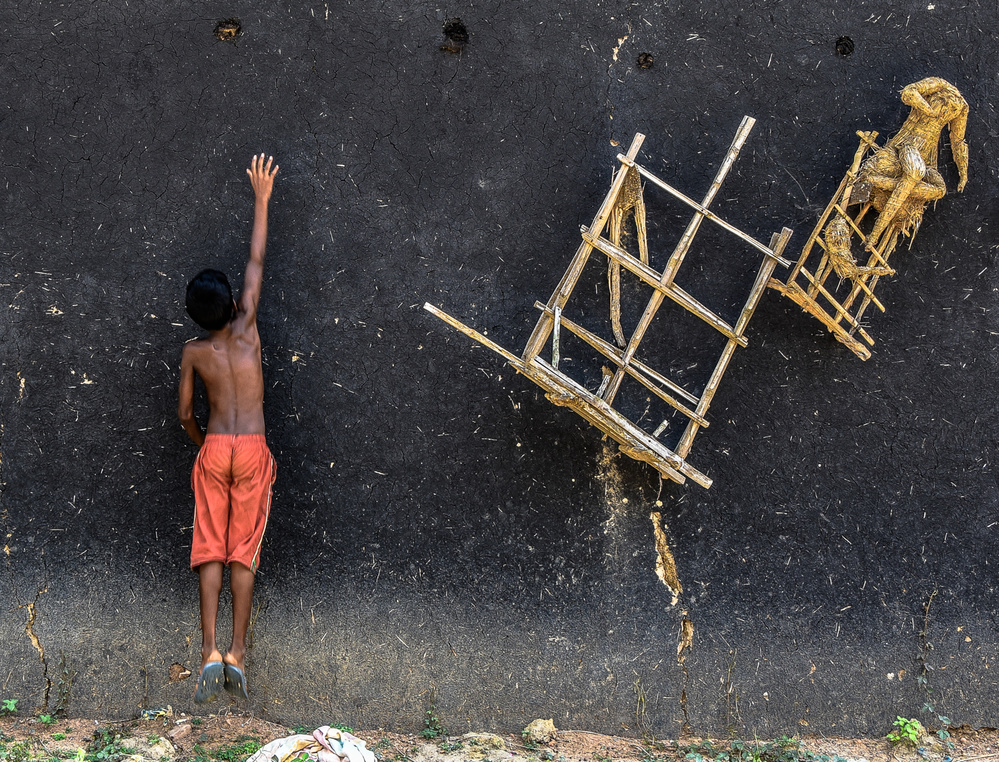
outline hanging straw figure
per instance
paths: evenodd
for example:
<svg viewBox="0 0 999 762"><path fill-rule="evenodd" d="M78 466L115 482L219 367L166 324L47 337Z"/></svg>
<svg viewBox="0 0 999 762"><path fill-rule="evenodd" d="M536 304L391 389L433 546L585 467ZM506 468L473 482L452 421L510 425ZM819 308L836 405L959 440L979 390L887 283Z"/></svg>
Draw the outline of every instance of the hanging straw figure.
<svg viewBox="0 0 999 762"><path fill-rule="evenodd" d="M871 250L886 241L892 244L900 232L911 239L918 229L926 204L944 197L946 191L945 183L937 168L938 146L943 128L948 126L952 152L960 177L957 190L962 192L967 181L968 147L964 140L969 110L968 105L956 87L939 77L928 77L901 90L901 101L913 108L899 132L863 163L850 203L871 203L880 213L867 240L867 249Z"/></svg>
<svg viewBox="0 0 999 762"><path fill-rule="evenodd" d="M852 229L849 222L842 215L837 213L827 225L824 231L823 237L830 264L841 279L855 279L873 275L894 275L896 271L886 266L859 266L851 250L851 241Z"/></svg>
<svg viewBox="0 0 999 762"><path fill-rule="evenodd" d="M624 183L620 191L610 218L610 240L617 248L622 248L621 238L624 225L629 215L633 216L637 235L641 262L648 265L649 261L646 231L646 209L644 204L640 173L633 167L628 167ZM617 344L622 347L627 346L620 319L620 264L611 258L608 268L608 278L610 293L610 307L612 327Z"/></svg>

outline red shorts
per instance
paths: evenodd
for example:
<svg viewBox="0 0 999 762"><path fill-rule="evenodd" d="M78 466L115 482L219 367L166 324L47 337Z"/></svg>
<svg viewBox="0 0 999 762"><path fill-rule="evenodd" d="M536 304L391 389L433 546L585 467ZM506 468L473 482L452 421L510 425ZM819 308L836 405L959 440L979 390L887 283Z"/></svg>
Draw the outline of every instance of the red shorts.
<svg viewBox="0 0 999 762"><path fill-rule="evenodd" d="M191 478L195 499L195 516L191 558L192 570L210 561L220 561L226 564L237 562L256 572L259 561L260 548L270 509L272 489L276 474L276 464L268 448L263 434L236 435L208 434L197 456Z"/></svg>

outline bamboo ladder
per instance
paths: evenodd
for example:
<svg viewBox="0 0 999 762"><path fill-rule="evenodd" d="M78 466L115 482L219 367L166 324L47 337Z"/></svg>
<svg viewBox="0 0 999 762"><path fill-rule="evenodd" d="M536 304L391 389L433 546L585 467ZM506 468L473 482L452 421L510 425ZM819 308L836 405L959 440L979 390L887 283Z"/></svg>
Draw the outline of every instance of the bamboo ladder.
<svg viewBox="0 0 999 762"><path fill-rule="evenodd" d="M870 203L862 204L852 216L847 213L851 194L866 152L878 149L875 139L879 136L876 131L857 131L860 143L850 167L806 242L798 261L791 270L785 283L771 278L768 286L782 293L822 322L836 338L863 360L869 359L874 340L864 328L861 321L869 305L873 303L882 313L886 309L873 293L880 276L872 273L860 274L847 279L850 285L844 298L836 298L837 286L826 283L834 270L821 234L830 218L837 212L846 220L862 245L867 245L867 235L861 230L861 223L871 207ZM883 246L871 248L867 266L888 267L888 259L896 247L899 233L897 228ZM813 263L814 273L807 268L810 258Z"/></svg>
<svg viewBox="0 0 999 762"><path fill-rule="evenodd" d="M617 155L619 165L609 190L591 225L581 227L581 242L569 266L548 302L534 304L542 313L521 355L517 356L433 305L425 304L424 308L461 332L505 358L511 366L545 390L548 401L569 408L616 441L627 456L653 465L664 477L681 484L688 478L707 489L713 480L685 461L698 431L709 425L705 416L736 347L748 345L744 332L777 264L792 265L781 256L792 232L786 227L765 245L716 216L709 208L756 121L745 116L710 187L701 202L694 201L635 162L645 136L637 133L627 153ZM675 278L705 218L763 253L762 264L738 318L732 326L674 283ZM603 235L630 168L636 169L645 180L691 207L695 212L661 273L612 243ZM620 265L652 289L652 294L624 350L615 346L612 339L604 339L562 315L594 249ZM668 299L706 323L726 338L725 346L703 390L696 395L635 357L641 342L663 300ZM612 406L625 376L635 380L689 420L674 451L658 440L666 422L651 434ZM586 388L558 369L561 331L565 330L582 340L615 367L595 391ZM551 339L551 363L538 356Z"/></svg>

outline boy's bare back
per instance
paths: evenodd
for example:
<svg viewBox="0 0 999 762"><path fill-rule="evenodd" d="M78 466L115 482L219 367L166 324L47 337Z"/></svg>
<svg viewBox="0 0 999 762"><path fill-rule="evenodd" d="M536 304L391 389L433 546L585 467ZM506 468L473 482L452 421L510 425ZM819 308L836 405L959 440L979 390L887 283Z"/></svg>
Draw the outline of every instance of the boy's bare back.
<svg viewBox="0 0 999 762"><path fill-rule="evenodd" d="M203 444L205 435L194 416L194 373L200 376L205 386L209 405L208 434L265 434L263 407L263 385L260 341L256 323L257 309L262 284L267 230L267 213L274 177L278 170L271 157L265 161L262 155L253 157L248 173L255 192L255 211L249 261L247 265L241 294L235 302L235 314L232 320L219 329L210 331L207 338L192 341L185 345L182 355L178 415L186 431L198 446Z"/></svg>

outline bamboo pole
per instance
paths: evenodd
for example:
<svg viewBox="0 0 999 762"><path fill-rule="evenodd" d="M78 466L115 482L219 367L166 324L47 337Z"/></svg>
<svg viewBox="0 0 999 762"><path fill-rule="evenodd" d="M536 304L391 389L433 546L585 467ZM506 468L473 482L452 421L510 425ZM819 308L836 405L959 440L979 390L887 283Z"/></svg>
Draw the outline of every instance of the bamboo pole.
<svg viewBox="0 0 999 762"><path fill-rule="evenodd" d="M569 407L616 440L625 452L634 458L650 463L671 479L683 483L685 476L706 488L710 487L712 480L686 462L675 453L629 420L611 406L571 379L556 371L540 357L534 357L529 366L537 375L551 385L553 393L546 395L553 404ZM547 384L536 381L541 387ZM668 474L664 472L664 467L669 470Z"/></svg>
<svg viewBox="0 0 999 762"><path fill-rule="evenodd" d="M743 121L713 182L702 204L698 204L635 164L640 173L652 182L685 201L697 210L694 217L688 225L689 238L686 232L675 250L663 274L664 285L670 284L692 240L693 235L699 225L699 218L711 215L706 207L713 199L725 176L731 167L755 121L746 116ZM625 351L625 364L630 363L639 344L662 302L664 295L661 291L655 291L650 299ZM741 238L765 250L768 256L786 265L791 264L759 242L718 219L714 218L722 226L733 231ZM605 394L605 399L611 403L623 380L623 372L618 369Z"/></svg>
<svg viewBox="0 0 999 762"><path fill-rule="evenodd" d="M866 360L872 356L869 349L844 330L843 326L832 321L831 316L819 307L814 300L809 298L799 284L795 283L787 284L772 278L768 285L781 293L824 324L837 340L844 344L861 359ZM867 342L873 345L875 341L858 327Z"/></svg>
<svg viewBox="0 0 999 762"><path fill-rule="evenodd" d="M424 309L455 328L460 332L485 346L503 357L521 373L527 373L527 365L518 357L477 331L467 326L452 316L429 303L424 303Z"/></svg>
<svg viewBox="0 0 999 762"><path fill-rule="evenodd" d="M653 380L664 385L671 391L687 398L696 405L698 399L674 383L642 364L635 361L629 366L623 365L623 351L566 317L562 316L561 320L562 326L592 347L605 357L624 369L629 375L687 417L697 419L701 427L707 427L709 422L661 388L656 386ZM534 307L543 310L547 309L545 305L536 301ZM599 391L596 396L601 396Z"/></svg>
<svg viewBox="0 0 999 762"><path fill-rule="evenodd" d="M634 165L644 177L654 184L664 189L672 195L695 209L699 216L710 220L729 232L740 238L751 246L759 250L768 256L773 256L772 252L762 243L719 217L681 192L673 188L640 165L636 163ZM786 267L791 267L793 262L781 257L777 259L778 263ZM683 245L686 239L682 238L678 248ZM683 249L680 258L687 252ZM695 226L699 226L699 218Z"/></svg>
<svg viewBox="0 0 999 762"><path fill-rule="evenodd" d="M535 357L530 363L526 363L499 345L455 318L430 304L425 302L424 309L501 356L518 371L546 391L546 396L553 404L569 407L590 423L616 440L623 451L631 457L650 464L666 477L682 485L688 477L705 488L710 488L712 480L680 458L672 451L569 377L557 370L540 358Z"/></svg>
<svg viewBox="0 0 999 762"><path fill-rule="evenodd" d="M731 326L685 291L676 285L664 284L665 276L641 262L624 250L617 247L605 239L592 237L584 225L581 229L584 240L616 262L623 266L652 288L658 291L706 322L727 337L737 339L742 347L748 343L736 334Z"/></svg>
<svg viewBox="0 0 999 762"><path fill-rule="evenodd" d="M847 205L862 160L868 149L878 147L874 141L879 136L877 131L864 132L858 131L857 136L861 139L861 143L856 152L851 165L831 200L823 212L802 249L800 257L786 280L788 285L795 281L800 271L805 264L815 242L820 234L834 207L841 201ZM822 263L815 272L822 274Z"/></svg>
<svg viewBox="0 0 999 762"><path fill-rule="evenodd" d="M567 270L547 304L553 311L555 306L564 307L581 274L592 248L583 241L578 248ZM604 199L591 225L591 229L596 230L598 235L602 232L617 201L618 196L626 178L628 166L620 166L617 171L610 189ZM541 316L526 344L522 357L529 362L541 349L546 342L552 327L552 315L546 311ZM632 161L636 158L645 138L645 134L637 133L634 138L625 158Z"/></svg>
<svg viewBox="0 0 999 762"><path fill-rule="evenodd" d="M830 302L834 309L842 319L846 319L854 328L858 329L863 336L873 345L873 341L849 312L827 291L823 285L817 284L812 275L806 270L802 270L802 272L810 282L815 283L818 287L820 293ZM839 320L832 317L819 308L828 318L828 322L824 320L830 327L838 324Z"/></svg>
<svg viewBox="0 0 999 762"><path fill-rule="evenodd" d="M741 335L755 311L777 262L775 258L767 257L762 263L743 309L737 322L737 329ZM738 343L731 338L726 344L696 408L696 412L701 419L705 416ZM700 427L696 420L691 418L675 450L681 458L686 458ZM779 256L790 239L792 231L785 227L780 234L773 234L769 247Z"/></svg>

